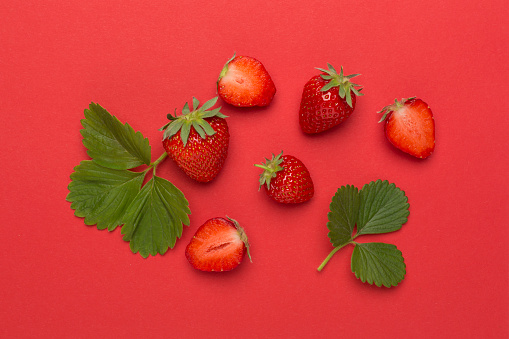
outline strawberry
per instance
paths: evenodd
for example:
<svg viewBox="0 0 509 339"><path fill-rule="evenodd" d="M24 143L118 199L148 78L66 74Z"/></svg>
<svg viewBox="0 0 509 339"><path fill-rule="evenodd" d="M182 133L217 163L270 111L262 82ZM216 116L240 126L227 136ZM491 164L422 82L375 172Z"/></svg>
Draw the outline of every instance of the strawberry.
<svg viewBox="0 0 509 339"><path fill-rule="evenodd" d="M356 96L360 96L362 88L354 88L359 85L350 82L350 79L360 74L344 76L342 66L339 76L331 64L327 64L328 70L316 68L324 74L313 76L304 86L300 107L299 118L299 122L302 130L306 133L310 134L323 132L341 123L349 117L354 112L356 101Z"/></svg>
<svg viewBox="0 0 509 339"><path fill-rule="evenodd" d="M232 105L240 107L263 106L267 106L272 100L275 94L276 90L275 86L269 74L261 62L254 58L246 56L234 56L226 62L219 76L217 83L218 94L223 100Z"/></svg>
<svg viewBox="0 0 509 339"><path fill-rule="evenodd" d="M420 158L426 158L434 152L435 144L435 126L433 114L429 106L420 99L413 97L399 101L396 99L394 104L385 107L379 112L384 114L379 122L385 121L385 133L388 140L397 148L413 156Z"/></svg>
<svg viewBox="0 0 509 339"><path fill-rule="evenodd" d="M193 110L190 111L188 103L185 104L179 117L168 114L168 118L170 122L160 129L164 131L163 142L163 146L167 153L188 176L197 181L202 182L208 182L215 178L222 168L228 153L229 139L229 129L224 116L220 111L220 107L213 110L208 110L217 103L217 97L208 101L199 108L199 101L193 97Z"/></svg>
<svg viewBox="0 0 509 339"><path fill-rule="evenodd" d="M300 160L293 156L289 155L284 155L282 151L278 156L273 155L271 160L266 158L266 162L261 164L255 164L255 166L264 169L259 179L260 189L263 185L267 194L276 201L283 203L299 203L304 202L312 198L314 194L314 186L309 172L304 164Z"/></svg>
<svg viewBox="0 0 509 339"><path fill-rule="evenodd" d="M251 261L248 239L244 231L237 221L229 218L213 218L206 221L203 225L199 227L195 234L186 248L185 253L186 257L192 266L197 269L203 271L229 271L240 265L246 251Z"/></svg>

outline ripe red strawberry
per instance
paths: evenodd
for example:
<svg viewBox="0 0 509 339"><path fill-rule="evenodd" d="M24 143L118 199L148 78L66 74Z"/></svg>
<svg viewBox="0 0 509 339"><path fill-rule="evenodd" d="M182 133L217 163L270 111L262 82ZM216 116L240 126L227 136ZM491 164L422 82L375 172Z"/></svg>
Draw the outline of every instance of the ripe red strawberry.
<svg viewBox="0 0 509 339"><path fill-rule="evenodd" d="M264 169L259 181L260 187L264 187L267 194L276 201L283 203L299 203L304 202L312 198L314 194L314 186L309 172L304 164L298 159L290 155L284 155L282 151L278 156L273 155L271 160L266 158L266 162L261 164L255 164L255 166Z"/></svg>
<svg viewBox="0 0 509 339"><path fill-rule="evenodd" d="M180 116L167 115L170 122L160 129L164 131L163 142L163 146L168 154L189 177L200 182L208 182L215 178L222 168L228 153L229 139L229 129L224 116L220 111L220 107L213 110L208 110L217 103L217 97L208 101L199 108L199 101L193 97L193 110L190 111L188 103L185 104Z"/></svg>
<svg viewBox="0 0 509 339"><path fill-rule="evenodd" d="M185 253L187 259L194 268L204 271L228 271L233 269L241 263L246 251L251 261L248 239L244 231L237 221L229 218L212 218L199 227L197 231L186 248Z"/></svg>
<svg viewBox="0 0 509 339"><path fill-rule="evenodd" d="M246 56L234 56L224 65L217 82L217 88L219 96L228 103L238 107L267 106L272 100L275 94L276 90L275 86L269 74L261 62L254 58Z"/></svg>
<svg viewBox="0 0 509 339"><path fill-rule="evenodd" d="M300 105L299 122L302 129L306 134L319 133L329 129L341 123L349 117L354 112L356 101L356 96L362 96L360 92L362 88L357 89L356 86L361 86L350 82L350 79L360 74L344 76L342 66L339 76L331 64L327 64L328 70L316 68L324 73L313 77L305 84Z"/></svg>
<svg viewBox="0 0 509 339"><path fill-rule="evenodd" d="M413 156L420 158L425 158L433 153L435 146L435 126L433 114L429 106L420 99L413 97L399 101L396 99L394 104L385 107L379 112L384 114L379 122L386 121L385 126L385 133L388 140L397 148Z"/></svg>

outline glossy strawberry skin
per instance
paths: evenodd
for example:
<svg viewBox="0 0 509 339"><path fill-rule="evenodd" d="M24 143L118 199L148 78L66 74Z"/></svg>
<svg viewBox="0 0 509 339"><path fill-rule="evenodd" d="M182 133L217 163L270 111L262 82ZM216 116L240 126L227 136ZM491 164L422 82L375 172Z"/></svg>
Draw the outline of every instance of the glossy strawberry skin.
<svg viewBox="0 0 509 339"><path fill-rule="evenodd" d="M270 189L265 185L263 186L268 196L269 196L276 201L283 203L301 203L310 200L314 194L314 186L309 172L305 165L297 158L291 155L282 155L281 158L282 161L280 165L284 169L277 172L275 178L272 178L270 182Z"/></svg>
<svg viewBox="0 0 509 339"><path fill-rule="evenodd" d="M205 119L216 132L214 135L203 138L198 134L194 128L191 129L187 143L185 147L180 136L180 131L171 137L163 140L163 146L167 153L186 174L193 179L199 182L208 182L214 179L221 170L228 155L229 138L230 136L228 126L226 120L218 117L213 117Z"/></svg>
<svg viewBox="0 0 509 339"><path fill-rule="evenodd" d="M390 112L386 120L384 129L387 139L397 148L415 157L424 159L431 155L434 151L435 147L435 124L433 114L428 105L420 99L416 98L412 98L404 102L403 107L395 111Z"/></svg>
<svg viewBox="0 0 509 339"><path fill-rule="evenodd" d="M209 272L218 272L229 271L237 267L242 261L247 249L246 244L243 240L244 236L243 230L239 230L232 221L224 218L213 218L206 221L203 225L199 227L195 234L186 248L185 253L186 257L191 265L196 269Z"/></svg>
<svg viewBox="0 0 509 339"><path fill-rule="evenodd" d="M319 75L315 75L305 84L300 105L299 122L302 130L306 133L311 134L323 132L341 123L349 117L354 112L356 101L356 95L351 91L352 107L347 104L346 100L341 98L337 87L333 87L323 93L321 89L329 82L325 80Z"/></svg>
<svg viewBox="0 0 509 339"><path fill-rule="evenodd" d="M217 85L218 94L223 100L232 105L239 107L266 106L270 104L276 92L276 88L271 77L261 62L254 58L246 56L234 56L224 67L218 80Z"/></svg>

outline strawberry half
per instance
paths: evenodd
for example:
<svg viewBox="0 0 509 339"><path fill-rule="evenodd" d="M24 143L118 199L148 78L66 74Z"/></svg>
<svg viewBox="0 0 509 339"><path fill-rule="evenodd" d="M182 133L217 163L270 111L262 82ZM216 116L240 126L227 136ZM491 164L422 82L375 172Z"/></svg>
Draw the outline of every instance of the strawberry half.
<svg viewBox="0 0 509 339"><path fill-rule="evenodd" d="M229 218L213 218L206 221L197 231L186 248L185 253L186 257L192 266L197 269L203 271L214 271L219 272L232 270L241 263L246 251L251 261L248 239L244 231L237 221Z"/></svg>
<svg viewBox="0 0 509 339"><path fill-rule="evenodd" d="M167 153L186 174L193 179L200 182L208 182L215 178L222 168L228 154L229 138L229 130L225 118L227 117L220 112L220 107L212 110L208 110L218 101L217 97L208 101L199 108L199 101L193 97L193 111L190 110L187 102L182 110L182 115L178 116L167 115L170 122L160 129L164 130L163 141L163 146Z"/></svg>
<svg viewBox="0 0 509 339"><path fill-rule="evenodd" d="M328 69L316 68L324 73L313 77L305 84L301 100L299 116L299 122L302 130L306 133L310 134L323 132L341 123L349 117L354 111L356 102L356 96L362 96L360 92L362 88L357 89L356 86L361 86L351 82L350 79L360 74L355 74L344 76L342 66L339 75L331 64L327 64Z"/></svg>
<svg viewBox="0 0 509 339"><path fill-rule="evenodd" d="M261 164L255 164L255 166L264 169L259 179L260 189L263 186L267 194L276 201L283 203L299 203L307 201L313 197L314 193L314 186L309 172L304 164L298 159L291 155L284 155L282 151L278 156L273 155L271 160L266 158L266 162Z"/></svg>
<svg viewBox="0 0 509 339"><path fill-rule="evenodd" d="M433 114L429 106L420 99L413 97L399 101L396 99L394 104L385 107L379 112L384 114L379 122L385 121L385 133L388 140L397 148L413 156L420 158L426 158L433 153L435 146L435 124Z"/></svg>
<svg viewBox="0 0 509 339"><path fill-rule="evenodd" d="M269 74L261 62L254 58L246 56L234 56L226 62L219 76L217 83L217 88L219 96L225 101L230 104L239 107L266 106L271 102L275 94L276 90L275 86Z"/></svg>

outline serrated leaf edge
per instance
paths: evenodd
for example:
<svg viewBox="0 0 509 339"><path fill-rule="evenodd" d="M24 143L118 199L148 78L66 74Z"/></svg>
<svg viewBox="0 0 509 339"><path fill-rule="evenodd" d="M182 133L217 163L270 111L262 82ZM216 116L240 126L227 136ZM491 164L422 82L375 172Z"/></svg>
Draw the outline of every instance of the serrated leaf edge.
<svg viewBox="0 0 509 339"><path fill-rule="evenodd" d="M388 288L398 286L404 279L406 275L406 265L402 253L396 246L392 244L382 243L356 243L354 250L352 253L351 264L351 269L355 276L364 283L368 282L367 283L371 285L375 284L376 286L381 287L382 285ZM354 257L358 252L360 256L360 250L361 248L364 252L362 257L365 264L368 259L365 255L365 253L371 254L371 257L379 257L369 250L369 245L375 245L373 244L382 245L386 245L394 248L395 252L399 254L397 257L397 261L402 264L401 268L394 265L390 268L387 263L382 260L378 260L376 265L373 262L373 260L369 260L372 264L364 266L369 266L372 268L377 267L376 272L385 271L383 272L389 271L394 278L398 279L396 283L381 281L371 277L367 277L366 274L362 275L362 273L354 269ZM381 264L385 270L377 269ZM394 273L397 269L400 274ZM401 279L398 277L401 276Z"/></svg>
<svg viewBox="0 0 509 339"><path fill-rule="evenodd" d="M80 121L83 127L80 133L83 137L82 143L87 149L87 154L96 162L101 166L113 169L131 169L139 166L143 164L148 165L150 164L151 147L147 138L144 137L140 131L135 131L133 127L127 123L123 124L117 117L111 114L103 107L96 103L92 102L84 112L85 118ZM118 150L122 151L129 155L131 159L124 159L119 163L117 160L114 164L111 160L104 159L101 155L109 153L102 150L93 148L93 140L100 142L103 147L107 149ZM106 144L105 140L110 140L114 146ZM97 135L93 136L91 131L95 131ZM91 124L97 120L98 125ZM109 134L109 136L105 135L104 130ZM86 139L89 134L91 139ZM97 119L92 118L92 116L97 117ZM101 142L102 138L105 142Z"/></svg>
<svg viewBox="0 0 509 339"><path fill-rule="evenodd" d="M379 179L368 184L364 185L362 189L358 190L359 194L359 204L357 213L356 226L359 219L358 213L360 213L361 205L360 198L362 190L369 185L381 185L377 182L382 182L383 185L391 185L398 189L404 195L407 208L405 213L403 213L405 220L398 229L392 230L388 232L396 231L400 229L403 224L408 220L409 211L408 210L409 205L408 203L408 199L404 191L402 190L393 183L389 183L387 180L381 181L383 180ZM326 259L322 262L318 268L320 272L336 252L347 245L352 244L354 245L354 250L360 243L353 241L359 236L365 234L374 234L372 233L357 233L353 235L350 240L333 248L333 249L329 254ZM330 230L329 226L330 218L330 214L332 211L331 207L335 199L339 193L339 190L344 189L348 189L345 187L356 186L351 185L347 185L339 188L333 197L330 206L330 211L328 214L328 219L327 228ZM401 254L401 259L403 263L404 267L404 271L403 278L396 283L395 285L391 284L392 286L396 286L403 280L406 273L406 264L404 263L404 259L401 252L395 245L380 243L385 245L394 246L397 251ZM379 187L375 186L377 194L380 192L382 186ZM334 244L330 236L330 232L328 234L330 242ZM381 287L382 283L376 285ZM382 233L388 233L387 231ZM359 278L357 275L356 273L356 277ZM385 285L383 286L392 287ZM352 267L352 272L354 272ZM350 263L353 265L353 262ZM353 259L353 252L352 257Z"/></svg>

